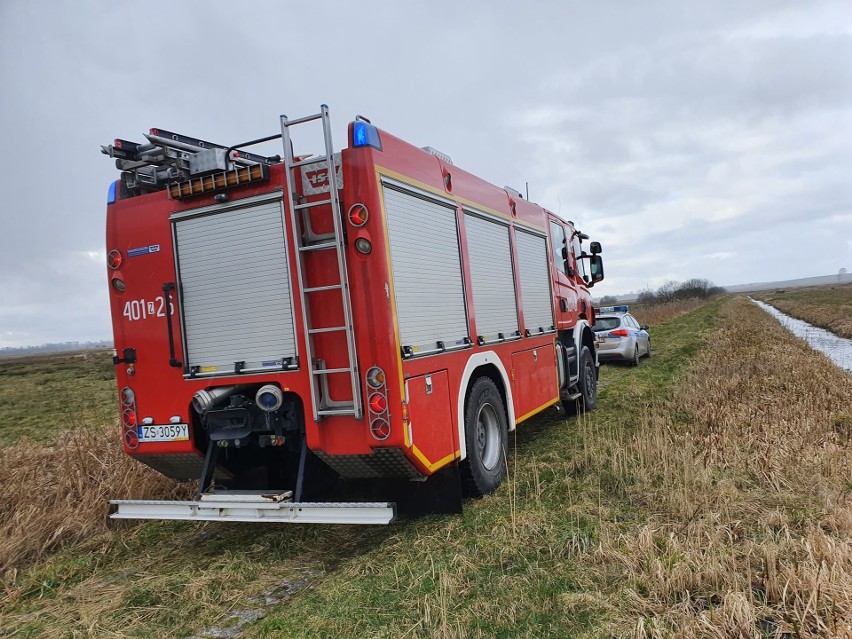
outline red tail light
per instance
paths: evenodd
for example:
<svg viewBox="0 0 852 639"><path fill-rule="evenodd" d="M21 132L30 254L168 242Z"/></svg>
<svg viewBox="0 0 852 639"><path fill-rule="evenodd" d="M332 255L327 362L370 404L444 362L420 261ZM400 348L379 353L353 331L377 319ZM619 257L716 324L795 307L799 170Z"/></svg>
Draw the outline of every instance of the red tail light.
<svg viewBox="0 0 852 639"><path fill-rule="evenodd" d="M389 437L390 433L390 425L385 419L377 418L372 421L370 426L371 434L376 440L383 441Z"/></svg>
<svg viewBox="0 0 852 639"><path fill-rule="evenodd" d="M384 412L387 406L387 402L384 396L378 393L374 393L369 400L370 409L376 414L380 414Z"/></svg>
<svg viewBox="0 0 852 639"><path fill-rule="evenodd" d="M609 336L614 337L628 337L629 335L629 331L625 329L619 329L617 330L611 331L609 332Z"/></svg>
<svg viewBox="0 0 852 639"><path fill-rule="evenodd" d="M122 263L123 259L122 255L119 250L114 249L108 252L107 259L109 268L114 270L120 267Z"/></svg>
<svg viewBox="0 0 852 639"><path fill-rule="evenodd" d="M360 227L367 223L369 215L368 211L365 205L361 203L356 203L351 206L348 212L348 218L351 224L356 227Z"/></svg>
<svg viewBox="0 0 852 639"><path fill-rule="evenodd" d="M137 422L137 416L135 411L130 409L126 409L123 414L123 418L124 424L128 427L134 427Z"/></svg>
<svg viewBox="0 0 852 639"><path fill-rule="evenodd" d="M127 430L124 434L124 439L126 444L128 448L133 449L137 448L139 443L138 434L135 430Z"/></svg>

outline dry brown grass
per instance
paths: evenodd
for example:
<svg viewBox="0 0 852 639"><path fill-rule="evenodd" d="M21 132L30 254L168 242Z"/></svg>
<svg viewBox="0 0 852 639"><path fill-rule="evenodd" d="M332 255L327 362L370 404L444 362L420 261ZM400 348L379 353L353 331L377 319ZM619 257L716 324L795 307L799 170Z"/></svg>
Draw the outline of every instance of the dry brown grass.
<svg viewBox="0 0 852 639"><path fill-rule="evenodd" d="M785 313L832 332L845 338L852 339L852 284L798 289L782 293L767 293L753 296L770 304Z"/></svg>
<svg viewBox="0 0 852 639"><path fill-rule="evenodd" d="M652 305L640 305L634 304L630 305L631 312L641 324L646 324L653 328L656 325L662 324L692 311L707 304L708 300L691 299L687 300L675 301L662 304Z"/></svg>
<svg viewBox="0 0 852 639"><path fill-rule="evenodd" d="M761 310L738 298L722 310L724 329L713 336L710 347L696 362L671 400L651 406L643 413L638 430L619 448L601 440L598 450L621 475L634 477L628 495L652 513L638 528L627 532L605 525L601 542L592 556L599 571L621 573L626 582L621 592L623 603L610 603L616 635L640 637L852 637L852 462L850 458L852 378L790 336L779 325L762 321Z"/></svg>
<svg viewBox="0 0 852 639"><path fill-rule="evenodd" d="M0 574L32 561L50 551L74 542L82 542L107 531L107 501L112 498L169 498L186 495L190 487L178 485L129 458L122 450L117 426L82 426L68 434L57 438L52 446L41 445L26 439L7 447L0 447Z"/></svg>

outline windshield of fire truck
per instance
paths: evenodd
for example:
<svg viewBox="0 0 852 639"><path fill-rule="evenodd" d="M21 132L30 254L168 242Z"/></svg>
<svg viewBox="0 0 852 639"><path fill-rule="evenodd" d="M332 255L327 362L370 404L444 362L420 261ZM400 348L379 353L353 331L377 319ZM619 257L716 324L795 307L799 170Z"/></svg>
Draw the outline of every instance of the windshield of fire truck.
<svg viewBox="0 0 852 639"><path fill-rule="evenodd" d="M583 253L582 248L582 244L579 236L575 234L572 240L572 246L576 260L578 273L584 281L588 281L587 270L588 267L585 260L580 259Z"/></svg>

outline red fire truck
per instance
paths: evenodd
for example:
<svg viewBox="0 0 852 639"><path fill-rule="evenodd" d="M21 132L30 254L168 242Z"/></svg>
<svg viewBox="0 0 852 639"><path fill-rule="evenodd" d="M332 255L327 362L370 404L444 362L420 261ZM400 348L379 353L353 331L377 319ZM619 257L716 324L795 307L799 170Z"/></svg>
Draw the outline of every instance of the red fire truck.
<svg viewBox="0 0 852 639"><path fill-rule="evenodd" d="M599 243L582 246L587 237L569 223L508 188L498 188L456 167L447 156L431 148L417 148L358 117L348 125L348 148L334 153L328 109L324 104L318 114L293 120L281 115L279 134L228 147L153 128L144 144L118 140L102 149L123 173L109 188L107 212L108 272L124 450L137 460L176 480L201 479L195 502L113 501L114 518L386 523L395 517L395 502L312 501L321 479L370 480L371 489L443 485L443 490L477 497L494 491L506 474L507 432L550 406L589 411L596 403L597 363L589 287L604 277ZM297 125L323 136L321 155L294 155L292 133ZM270 157L246 151L246 147L281 139L283 154Z"/></svg>

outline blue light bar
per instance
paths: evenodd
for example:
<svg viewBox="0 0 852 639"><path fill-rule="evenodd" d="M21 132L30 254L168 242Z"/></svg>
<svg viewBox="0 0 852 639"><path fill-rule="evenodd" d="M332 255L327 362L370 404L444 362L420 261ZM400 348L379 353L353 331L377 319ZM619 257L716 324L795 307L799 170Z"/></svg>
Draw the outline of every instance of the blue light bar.
<svg viewBox="0 0 852 639"><path fill-rule="evenodd" d="M109 188L108 193L108 197L107 201L108 205L115 203L116 199L118 180L112 182Z"/></svg>
<svg viewBox="0 0 852 639"><path fill-rule="evenodd" d="M603 313L626 313L630 310L628 305L619 305L618 306L600 307L597 311Z"/></svg>
<svg viewBox="0 0 852 639"><path fill-rule="evenodd" d="M356 120L353 124L353 139L352 146L355 148L368 146L376 149L382 151L382 146L378 130L375 126L362 120Z"/></svg>

